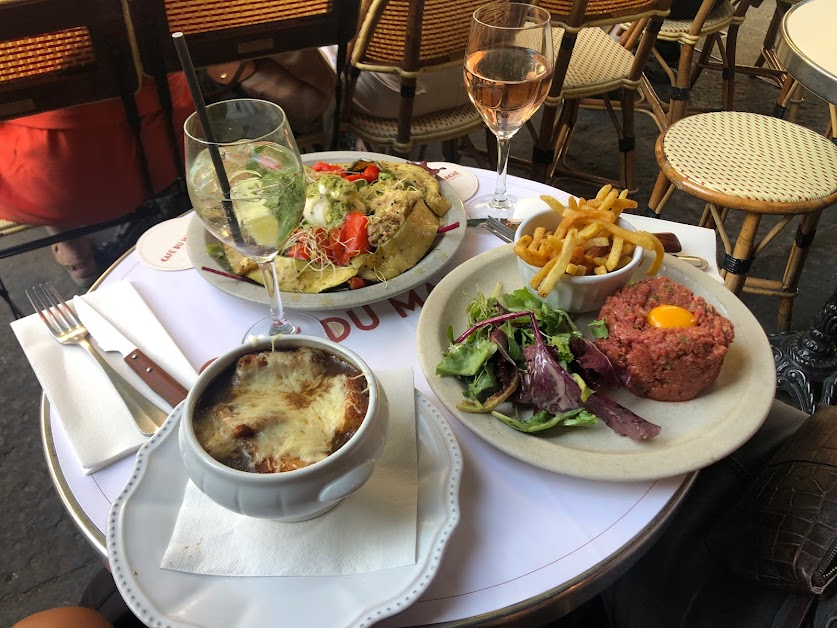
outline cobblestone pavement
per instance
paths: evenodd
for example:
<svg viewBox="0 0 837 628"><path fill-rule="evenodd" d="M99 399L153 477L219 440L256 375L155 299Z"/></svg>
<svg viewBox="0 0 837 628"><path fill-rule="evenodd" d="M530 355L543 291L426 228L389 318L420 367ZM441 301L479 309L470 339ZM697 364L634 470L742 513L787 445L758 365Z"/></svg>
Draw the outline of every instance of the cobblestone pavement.
<svg viewBox="0 0 837 628"><path fill-rule="evenodd" d="M40 389L8 325L12 317L6 306L0 303L0 386L3 408L0 414L0 549L2 556L0 563L0 626L6 626L26 615L45 608L77 602L88 581L101 566L101 558L89 547L64 510L45 465L39 423ZM804 273L794 313L793 329L806 329L818 309L837 284L837 225L832 210L825 212ZM618 167L615 136L605 113L584 111L580 118L571 153L576 164L614 177ZM29 311L23 290L39 282L50 281L66 295L73 294L75 287L53 260L47 249L0 261L0 276L20 308ZM637 115L637 158L640 190L636 198L644 208L657 173L653 150L657 129L647 116ZM736 100L738 109L770 114L777 91L770 84L738 75ZM738 59L742 62L753 62L775 2L768 0L757 10L752 11L740 37ZM701 204L678 192L665 208L664 218L693 223L699 218ZM789 234L762 254L754 269L754 274L782 273ZM744 299L768 333L776 330L777 300L745 295ZM826 128L827 112L825 104L811 96L803 103L800 122L820 132ZM719 101L719 76L715 73L704 73L693 95L701 104L716 105ZM523 131L513 141L513 153L526 159L530 154L531 143ZM595 188L564 179L555 185L577 195L588 195ZM31 236L24 234L9 237L8 244L20 242ZM474 134L475 143L483 143L483 134ZM513 174L526 175L525 171L512 170Z"/></svg>

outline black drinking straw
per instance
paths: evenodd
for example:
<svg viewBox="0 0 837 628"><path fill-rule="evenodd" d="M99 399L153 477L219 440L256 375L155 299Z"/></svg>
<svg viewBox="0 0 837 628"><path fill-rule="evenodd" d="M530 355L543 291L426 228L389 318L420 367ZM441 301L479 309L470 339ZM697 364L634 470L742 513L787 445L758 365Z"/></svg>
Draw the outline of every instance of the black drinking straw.
<svg viewBox="0 0 837 628"><path fill-rule="evenodd" d="M182 32L174 32L172 37L196 110L219 183L223 197L222 203L234 242L239 245L243 244L243 240L238 222L234 212L230 191L230 185L225 171L220 153L207 113L206 107L191 58L185 39Z"/></svg>

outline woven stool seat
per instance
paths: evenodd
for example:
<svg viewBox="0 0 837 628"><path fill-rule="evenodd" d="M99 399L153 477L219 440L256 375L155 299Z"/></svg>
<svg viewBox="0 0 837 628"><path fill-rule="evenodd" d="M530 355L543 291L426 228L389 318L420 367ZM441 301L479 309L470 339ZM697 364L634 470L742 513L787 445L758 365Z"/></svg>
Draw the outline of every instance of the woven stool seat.
<svg viewBox="0 0 837 628"><path fill-rule="evenodd" d="M790 329L793 300L797 295L800 276L822 211L837 201L837 145L808 129L781 119L750 113L726 111L693 115L675 122L658 139L656 149L661 174L649 201L650 216L657 216L675 187L707 202L699 225L715 228L723 244L724 256L721 266L725 284L733 293L747 292L780 298L778 326L782 332ZM754 259L798 214L799 220L782 279L773 279L748 276ZM727 231L725 222L731 210L744 213L740 229L734 242ZM763 236L758 233L764 216L772 217L774 223Z"/></svg>
<svg viewBox="0 0 837 628"><path fill-rule="evenodd" d="M409 152L414 144L422 144L469 133L482 127L483 123L481 116L470 103L451 109L412 118L411 125L411 143L404 145L393 141L397 134L398 120L373 116L357 111L352 114L351 130L364 140L376 144L392 144L397 151Z"/></svg>
<svg viewBox="0 0 837 628"><path fill-rule="evenodd" d="M662 141L662 151L671 169L684 180L695 186L740 199L770 203L797 205L826 198L837 192L837 147L821 135L801 126L776 118L744 112L717 112L687 117L671 126ZM766 208L761 209L767 213L772 213Z"/></svg>

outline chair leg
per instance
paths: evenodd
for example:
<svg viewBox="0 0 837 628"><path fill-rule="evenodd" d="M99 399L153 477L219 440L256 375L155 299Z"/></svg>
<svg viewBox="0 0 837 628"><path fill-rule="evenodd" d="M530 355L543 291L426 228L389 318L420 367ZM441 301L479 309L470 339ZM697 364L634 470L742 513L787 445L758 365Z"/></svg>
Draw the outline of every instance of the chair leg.
<svg viewBox="0 0 837 628"><path fill-rule="evenodd" d="M673 87L668 119L670 125L685 117L689 95L691 65L694 52L694 45L686 44L681 45L681 54L675 83Z"/></svg>
<svg viewBox="0 0 837 628"><path fill-rule="evenodd" d="M553 145L555 120L557 107L549 105L544 105L540 129L533 150L531 176L532 180L543 183L546 182L548 169L553 162L554 152Z"/></svg>
<svg viewBox="0 0 837 628"><path fill-rule="evenodd" d="M451 163L458 163L460 157L458 149L458 142L454 139L449 140L442 141L442 153L445 160Z"/></svg>
<svg viewBox="0 0 837 628"><path fill-rule="evenodd" d="M9 307L11 312L15 319L19 319L25 317L21 311L12 299L6 287L1 278L0 279L0 297L6 302Z"/></svg>
<svg viewBox="0 0 837 628"><path fill-rule="evenodd" d="M782 1L777 1L775 10L765 34L762 46L762 50L754 64L755 67L762 67L767 60L764 54L766 50L772 50L775 44L776 38L782 17L785 12Z"/></svg>
<svg viewBox="0 0 837 628"><path fill-rule="evenodd" d="M752 261L751 257L753 252L756 235L761 218L761 214L747 213L744 218L732 255L725 254L722 266L727 272L724 282L726 287L737 296L741 294Z"/></svg>
<svg viewBox="0 0 837 628"><path fill-rule="evenodd" d="M665 203L674 191L674 187L663 173L660 171L649 199L646 215L650 217L659 218Z"/></svg>
<svg viewBox="0 0 837 628"><path fill-rule="evenodd" d="M724 67L722 71L723 89L723 106L726 111L734 111L734 87L736 63L737 37L739 28L739 24L731 24L728 30L726 44L724 45L719 42L719 47L724 58Z"/></svg>
<svg viewBox="0 0 837 628"><path fill-rule="evenodd" d="M783 279L782 291L788 293L796 293L810 246L813 241L817 225L822 212L818 211L807 214L802 217L792 245ZM778 327L781 332L789 331L791 326L792 312L794 297L781 297L778 318Z"/></svg>
<svg viewBox="0 0 837 628"><path fill-rule="evenodd" d="M548 171L548 177L556 176L556 172L560 174L567 174L569 170L566 161L580 107L579 100L565 100L562 104L561 110L554 125L553 142L553 150L554 154L552 162Z"/></svg>
<svg viewBox="0 0 837 628"><path fill-rule="evenodd" d="M634 90L622 88L621 97L622 119L622 137L619 141L619 147L621 158L621 180L622 188L634 193L637 187L636 180L635 155L635 94Z"/></svg>
<svg viewBox="0 0 837 628"><path fill-rule="evenodd" d="M696 63L692 66L689 78L690 87L693 87L706 65L711 60L711 53L714 46L717 43L720 49L722 44L717 33L709 35L705 38L703 47Z"/></svg>
<svg viewBox="0 0 837 628"><path fill-rule="evenodd" d="M498 154L498 149L497 138L486 125L485 129L486 143L486 147L490 170L497 170L499 157Z"/></svg>

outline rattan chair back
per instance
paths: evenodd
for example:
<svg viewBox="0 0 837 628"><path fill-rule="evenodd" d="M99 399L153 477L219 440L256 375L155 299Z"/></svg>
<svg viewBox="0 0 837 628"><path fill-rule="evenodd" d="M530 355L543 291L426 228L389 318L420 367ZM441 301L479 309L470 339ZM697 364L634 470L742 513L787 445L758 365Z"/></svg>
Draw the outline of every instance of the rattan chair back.
<svg viewBox="0 0 837 628"><path fill-rule="evenodd" d="M462 0L454 2L447 0L372 0L364 3L362 23L352 49L349 85L346 96L345 117L347 121L351 118L351 88L362 70L398 74L401 78L401 101L397 124L392 125L391 136L384 139L398 152L407 153L414 143L411 128L416 79L420 72L430 72L463 65L473 12L493 0ZM461 136L482 126L475 110L469 109L468 114L441 115L434 121L429 121L425 136L430 141L444 140ZM386 133L378 132L375 139L380 142ZM359 135L364 136L363 128L355 128Z"/></svg>
<svg viewBox="0 0 837 628"><path fill-rule="evenodd" d="M174 32L184 32L194 65L198 68L240 60L264 57L284 52L335 44L347 44L356 32L359 0L133 0L131 5L139 40L141 57L145 71L156 74L161 70L174 71L181 69L170 35Z"/></svg>
<svg viewBox="0 0 837 628"><path fill-rule="evenodd" d="M0 121L131 94L139 90L140 82L139 68L135 61L132 35L126 24L123 3L117 0L5 0L0 3Z"/></svg>

